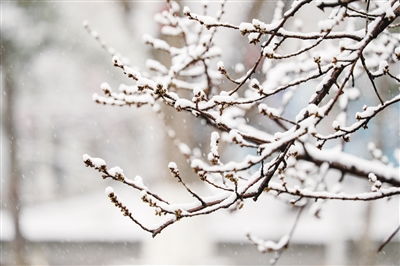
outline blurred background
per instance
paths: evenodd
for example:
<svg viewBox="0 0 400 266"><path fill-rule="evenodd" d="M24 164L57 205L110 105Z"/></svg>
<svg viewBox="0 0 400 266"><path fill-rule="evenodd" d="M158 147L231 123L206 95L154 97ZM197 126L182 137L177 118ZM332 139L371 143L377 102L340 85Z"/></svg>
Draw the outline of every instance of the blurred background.
<svg viewBox="0 0 400 266"><path fill-rule="evenodd" d="M115 88L120 84L130 84L118 69L113 68L110 55L82 28L82 21L87 20L109 45L131 60L131 64L143 69L147 58L157 55L141 42L143 33L159 36L159 27L153 20L154 14L166 8L164 1L1 1L1 202L0 217L1 265L75 265L166 264L267 264L274 254L260 254L244 235L249 232L268 240L277 240L290 230L296 215L295 209L271 196L264 196L256 203L248 201L240 212L223 211L209 216L184 220L172 226L154 239L128 220L112 205L104 194L104 189L111 182L102 180L98 173L83 166L82 154L86 153L106 160L110 166L119 165L128 177L139 175L160 194L178 201L190 200L170 175L166 167L169 161L176 161L185 174L185 161L166 134L162 122L150 108L123 108L97 105L92 100L92 94L100 91L99 85L105 81ZM396 265L400 261L398 236L379 254L375 253L377 247L399 224L399 199L366 202L326 202L319 219L305 214L300 221L292 243L278 263L284 265L367 265L379 264ZM190 146L207 151L210 130L187 115L167 112L167 120L174 127L179 126L178 137ZM248 66L253 62L255 52L237 32L222 30L216 40L223 48L225 65L234 68L239 61ZM256 17L270 22L275 1L228 1L225 19L235 24ZM370 135L391 136L393 142L381 142L381 148L392 159L393 148L399 146L398 134L398 110L382 114L376 123L370 126ZM147 217L153 215L138 198L138 193L113 183L118 196L139 216ZM316 28L316 22L324 13L313 11L310 17L306 7L302 14L306 30ZM367 134L353 144L353 152L364 151L368 139L373 137ZM201 13L201 4L195 1L179 1L189 5L194 12ZM368 184L357 179L348 178L348 185L368 188ZM228 149L224 157L233 158L242 154ZM185 179L200 190L203 188L187 175ZM210 14L214 15L218 9L211 0Z"/></svg>

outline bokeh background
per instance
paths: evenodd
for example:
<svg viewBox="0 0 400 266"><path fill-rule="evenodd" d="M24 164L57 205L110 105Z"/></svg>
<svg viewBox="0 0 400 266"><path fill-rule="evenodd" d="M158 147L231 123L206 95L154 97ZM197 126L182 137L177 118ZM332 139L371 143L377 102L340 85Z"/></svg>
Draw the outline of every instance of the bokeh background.
<svg viewBox="0 0 400 266"><path fill-rule="evenodd" d="M104 188L112 183L102 180L97 173L84 167L81 155L85 153L103 158L112 166L117 165L123 168L127 176L141 175L148 185L161 194L179 201L190 200L170 176L166 166L169 161L175 161L183 168L185 162L165 132L163 123L150 108L122 108L96 105L92 100L92 94L100 91L99 85L105 81L115 88L120 84L130 84L128 79L112 66L110 55L83 29L82 22L86 19L107 43L130 60L131 64L143 69L146 59L155 55L142 41L142 35L147 33L158 37L160 28L153 20L154 14L166 8L164 1L1 1L1 202L0 217L1 265L16 265L24 263L34 265L199 264L267 264L274 254L259 254L244 236L248 231L268 240L277 240L289 231L296 215L294 209L270 196L264 196L256 203L248 201L240 212L222 211L213 215L185 220L174 225L154 239L124 217L110 203L104 193ZM399 224L399 198L368 203L338 202L326 203L319 219L307 214L300 221L292 243L279 262L283 265L363 265L382 264L395 265L400 261L398 236L379 254L374 250ZM380 135L381 147L392 161L393 147L398 147L398 108L380 116L367 133L356 139L352 147L354 153L365 151L367 140ZM249 67L256 53L237 32L222 29L216 40L223 48L225 65L233 69L239 61ZM178 136L187 144L207 152L209 134L211 130L189 116L167 112L167 120L178 129ZM250 1L228 1L225 19L235 24L256 17L270 21L275 1ZM146 219L152 214L138 198L138 193L114 184L117 193L137 215ZM306 30L315 29L317 20L325 15L310 7L300 13ZM245 151L227 149L225 156L229 158L241 157ZM179 1L190 6L193 11L202 12L199 1ZM368 186L359 180L345 180L350 186ZM191 179L189 173L185 179L200 190L205 188ZM217 4L210 1L210 15L216 14ZM389 87L396 87L388 81L381 81Z"/></svg>

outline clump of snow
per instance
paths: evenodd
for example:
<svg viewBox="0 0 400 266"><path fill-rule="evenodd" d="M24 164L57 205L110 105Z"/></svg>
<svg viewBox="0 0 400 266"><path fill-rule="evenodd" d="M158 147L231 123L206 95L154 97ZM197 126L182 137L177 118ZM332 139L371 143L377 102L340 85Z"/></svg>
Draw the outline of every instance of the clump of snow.
<svg viewBox="0 0 400 266"><path fill-rule="evenodd" d="M123 65L122 61L120 57L116 55L115 54L112 58L112 62L116 65L121 66Z"/></svg>
<svg viewBox="0 0 400 266"><path fill-rule="evenodd" d="M262 103L258 105L258 109L259 113L261 113L267 115L271 117L276 117L280 116L280 112L281 113L278 109L271 107L264 103Z"/></svg>
<svg viewBox="0 0 400 266"><path fill-rule="evenodd" d="M113 176L122 176L124 175L123 171L124 170L117 166L110 168L108 171L109 174Z"/></svg>
<svg viewBox="0 0 400 266"><path fill-rule="evenodd" d="M282 249L287 246L290 238L289 235L285 235L281 237L281 238L278 242L270 241L271 240L265 241L264 240L251 236L249 236L254 243L257 244L258 251L262 253L270 252L274 251L278 251Z"/></svg>
<svg viewBox="0 0 400 266"><path fill-rule="evenodd" d="M264 48L263 51L263 55L268 58L273 58L274 56L274 52L272 48L268 46Z"/></svg>
<svg viewBox="0 0 400 266"><path fill-rule="evenodd" d="M195 106L193 102L187 99L183 98L180 98L176 100L174 106L177 110L181 110L185 108L192 107L194 107Z"/></svg>
<svg viewBox="0 0 400 266"><path fill-rule="evenodd" d="M107 188L106 186L105 193L108 197L109 195L114 193L114 191L112 187L110 186L108 186Z"/></svg>
<svg viewBox="0 0 400 266"><path fill-rule="evenodd" d="M395 5L392 7L389 1L376 1L377 5L379 5L380 9L385 13L385 17L391 19L396 17L393 7L395 7Z"/></svg>
<svg viewBox="0 0 400 266"><path fill-rule="evenodd" d="M104 91L111 91L111 87L110 86L107 82L103 82L102 84L101 82L100 88Z"/></svg>
<svg viewBox="0 0 400 266"><path fill-rule="evenodd" d="M106 162L103 159L99 158L90 157L88 154L84 154L83 157L83 161L86 162L88 161L89 162L93 165L93 167L97 168L101 168L106 166Z"/></svg>
<svg viewBox="0 0 400 266"><path fill-rule="evenodd" d="M184 6L183 10L183 14L186 16L190 15L191 11L189 7L188 6Z"/></svg>
<svg viewBox="0 0 400 266"><path fill-rule="evenodd" d="M255 28L253 24L249 23L242 22L241 24L240 22L239 29L242 34L246 34L255 30Z"/></svg>
<svg viewBox="0 0 400 266"><path fill-rule="evenodd" d="M238 143L242 143L243 141L243 137L239 132L238 130L234 129L233 129L229 131L228 136L228 137L231 142Z"/></svg>
<svg viewBox="0 0 400 266"><path fill-rule="evenodd" d="M211 133L210 148L210 152L208 155L208 160L214 164L217 164L219 157L218 149L218 145L220 138L220 136L218 132L215 131Z"/></svg>
<svg viewBox="0 0 400 266"><path fill-rule="evenodd" d="M252 25L257 29L261 30L262 31L268 31L272 30L272 27L271 27L267 24L257 19L253 19L252 21Z"/></svg>
<svg viewBox="0 0 400 266"><path fill-rule="evenodd" d="M152 70L165 74L168 72L167 68L162 64L158 61L153 59L147 59L146 62L146 67L151 70Z"/></svg>
<svg viewBox="0 0 400 266"><path fill-rule="evenodd" d="M395 48L394 53L396 55L397 59L400 59L400 46L399 46Z"/></svg>
<svg viewBox="0 0 400 266"><path fill-rule="evenodd" d="M259 40L259 33L253 32L249 34L248 35L248 42L251 43L256 44Z"/></svg>
<svg viewBox="0 0 400 266"><path fill-rule="evenodd" d="M368 177L371 182L376 182L377 180L377 176L373 173L369 173Z"/></svg>
<svg viewBox="0 0 400 266"><path fill-rule="evenodd" d="M131 183L136 186L142 189L146 189L147 191L147 187L144 185L143 178L141 176L137 175L136 175L133 180L133 181L126 179L125 181L129 183Z"/></svg>
<svg viewBox="0 0 400 266"><path fill-rule="evenodd" d="M91 157L87 154L83 154L82 159L83 157L83 161L88 161L89 160L90 162Z"/></svg>
<svg viewBox="0 0 400 266"><path fill-rule="evenodd" d="M332 126L335 130L339 130L341 126L341 123L339 121L335 120L332 122Z"/></svg>
<svg viewBox="0 0 400 266"><path fill-rule="evenodd" d="M173 170L177 169L177 164L174 162L169 162L168 167L169 169Z"/></svg>
<svg viewBox="0 0 400 266"><path fill-rule="evenodd" d="M366 107L364 111L362 112L357 112L356 115L356 119L365 119L372 116L375 112L376 110L377 112L378 107Z"/></svg>
<svg viewBox="0 0 400 266"><path fill-rule="evenodd" d="M96 168L100 168L104 166L106 166L106 162L103 159L99 158L91 158L91 161Z"/></svg>
<svg viewBox="0 0 400 266"><path fill-rule="evenodd" d="M258 89L260 88L260 84L258 80L256 78L252 78L250 81L250 84L249 85L251 88Z"/></svg>

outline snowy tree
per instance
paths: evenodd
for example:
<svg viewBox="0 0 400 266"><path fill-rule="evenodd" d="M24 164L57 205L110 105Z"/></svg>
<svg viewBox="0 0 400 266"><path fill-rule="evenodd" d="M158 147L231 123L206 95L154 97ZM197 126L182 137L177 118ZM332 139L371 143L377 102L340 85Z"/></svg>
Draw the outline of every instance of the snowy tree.
<svg viewBox="0 0 400 266"><path fill-rule="evenodd" d="M52 39L46 31L46 26L42 23L35 23L39 17L45 17L54 22L56 13L50 6L46 4L41 7L33 3L24 1L1 2L1 29L0 52L1 56L0 65L2 96L2 107L1 105L2 116L1 123L5 138L4 145L2 140L1 144L2 150L7 151L9 156L2 156L2 180L1 193L7 195L1 203L3 207L7 207L10 211L13 218L13 224L15 237L12 243L12 250L15 262L20 265L26 264L26 259L24 249L26 241L21 231L21 210L24 204L23 197L22 182L23 170L24 162L22 158L21 139L21 126L18 120L18 115L21 104L22 106L21 96L24 92L22 84L28 81L33 84L37 81L32 78L29 67L30 63L39 57L44 48L49 46ZM29 42L24 41L25 36L29 36ZM3 160L7 160L8 164L3 164ZM19 23L14 23L15 19ZM23 71L25 75L20 75Z"/></svg>
<svg viewBox="0 0 400 266"><path fill-rule="evenodd" d="M176 137L176 132L166 124L163 130L172 138L194 173L189 177L183 176L176 161L164 166L193 199L191 203L176 203L145 185L147 178L128 178L119 166L111 167L102 159L84 154L83 159L85 165L98 171L104 179L111 179L137 190L137 196L160 216L159 225L142 222L143 218L125 205L111 187L107 187L106 194L114 205L133 222L154 237L179 220L201 215L207 215L223 209L240 210L248 200L257 201L261 195L268 194L298 209L298 215L291 231L277 242L262 240L250 233L246 237L262 252L275 252L275 263L284 249L288 246L298 220L307 207L317 218L326 201L369 201L393 197L400 194L397 104L400 100L398 64L400 57L400 36L396 31L400 26L396 20L400 14L400 2L396 0L384 1L328 0L296 0L292 2L278 0L271 20L267 22L256 18L236 25L224 20L226 1L220 1L217 13L204 1L202 11L193 11L188 7L181 8L177 2L167 1L167 8L155 16L154 20L161 25L161 35L178 37L181 41L172 43L148 35L144 36L144 42L152 48L165 54L169 59L167 63L152 59L146 60L147 70L140 70L106 44L96 31L85 21L84 27L112 57L112 62L134 85L122 85L115 91L106 83L101 84L102 95L94 94L92 99L98 104L133 107L149 106L165 120L161 106L169 106L173 111L190 113L203 127L214 128L209 137L209 148L205 150L187 145ZM257 52L252 64L241 62L223 62L225 47L219 47L216 38L227 30L232 31L246 40ZM300 12L307 6L315 12L323 13L325 17L318 21L318 31L305 32ZM383 125L379 134L372 135L368 127L384 115L390 115L397 132L389 131L389 125ZM196 192L186 180L197 179L208 188L208 194ZM243 159L237 161L231 160L227 148L235 146ZM363 180L365 185L356 187L349 185L354 177ZM352 144L363 137L365 145L361 148Z"/></svg>

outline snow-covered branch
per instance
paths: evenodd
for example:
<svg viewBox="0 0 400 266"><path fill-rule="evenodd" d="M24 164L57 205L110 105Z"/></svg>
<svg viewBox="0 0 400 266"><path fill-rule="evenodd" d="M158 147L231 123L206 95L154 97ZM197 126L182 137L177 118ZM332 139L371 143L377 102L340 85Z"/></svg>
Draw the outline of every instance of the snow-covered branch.
<svg viewBox="0 0 400 266"><path fill-rule="evenodd" d="M100 104L134 107L150 106L159 114L161 105L169 106L177 112L186 112L213 128L208 146L195 157L191 151L192 147L175 140L194 172L195 179L201 180L209 189L209 196L200 195L185 182L175 162L163 166L193 199L191 203L172 203L145 186L141 177L129 180L119 167L108 168L104 160L84 155L85 165L99 171L103 178L109 178L138 190L138 196L158 215L167 217L157 227L149 227L140 222L117 197L115 192L107 189L110 200L135 223L154 236L181 219L210 213L227 208L242 207L246 199L256 200L263 194L271 195L286 202L296 203L299 199L365 201L392 197L400 194L399 162L391 161L379 150L382 140L375 139L371 141L373 159L351 144L354 138L360 138L370 123L386 112L395 112L400 98L398 89L390 90L377 81L384 77L394 88L399 86L398 62L400 58L400 39L398 33L393 33L394 21L400 14L400 1L388 1L384 4L353 0L327 1L298 0L285 7L288 2L278 1L275 12L270 22L257 19L237 25L223 21L227 2L222 0L216 16L210 16L181 7L175 1L167 1L167 8L154 17L161 26L161 35L181 38L182 47L173 42L168 42L159 37L145 36L144 43L167 56L171 64L165 65L156 59L149 59L146 64L148 71L130 66L122 57L107 46L98 35L85 23L86 28L112 56L112 64L120 70L133 85L121 85L116 93L106 82L100 85L103 95L93 94L93 100ZM240 77L223 61L224 47L217 47L218 29L228 28L244 38L257 51L252 64L247 64ZM318 21L319 32L307 32L303 30L299 10L310 5L318 12L326 12L325 19ZM279 252L289 244L290 236L284 236L277 242L265 241L249 235L249 239L262 252L272 251ZM366 184L373 182L370 192L363 187L356 192L346 186L343 176L364 178ZM224 149L227 145L242 148L241 159L237 161L228 160ZM338 173L343 177L336 182L342 186L339 191L332 191L325 181ZM380 138L388 138L383 128ZM296 30L288 30L293 27L293 17Z"/></svg>

